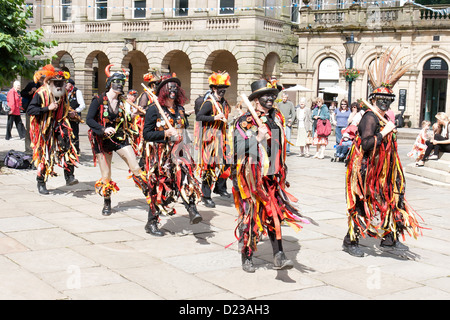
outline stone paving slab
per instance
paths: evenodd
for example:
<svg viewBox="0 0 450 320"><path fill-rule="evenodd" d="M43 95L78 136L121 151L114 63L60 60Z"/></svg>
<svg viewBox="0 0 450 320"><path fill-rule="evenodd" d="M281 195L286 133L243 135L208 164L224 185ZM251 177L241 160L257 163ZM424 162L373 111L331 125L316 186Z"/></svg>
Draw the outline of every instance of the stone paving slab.
<svg viewBox="0 0 450 320"><path fill-rule="evenodd" d="M294 155L287 157L289 192L299 199L299 207L304 214L314 220L314 224L305 224L299 233L287 226L282 227L284 252L294 263L293 269L286 271L273 270L273 258L268 237L263 237L253 257L257 271L250 275L241 270L237 242L234 234L237 214L232 201L213 196L217 205L214 210L198 204L198 209L204 219L199 225L190 225L188 214L181 203L176 203L177 215L170 217L161 217L161 228L166 232L163 238L152 237L144 231L148 207L142 195L129 178L127 167L120 157L113 155L113 178L118 184L121 190L112 197L113 214L108 217L101 216L102 200L94 191L94 184L100 175L99 168L94 167L86 134L87 128L83 125L81 131L81 163L74 173L80 183L72 187L65 186L61 168L55 168L60 175L49 179L48 185L51 195L44 196L37 193L34 170L16 170L1 168L0 175L0 299L21 299L126 300L130 299L165 300L369 300L431 299L448 300L450 293L450 209L450 190L422 183L407 177L406 199L425 220L423 235L416 240L407 236L405 243L410 249L405 256L381 250L378 239L361 239L361 247L365 254L365 258L355 258L342 251L342 240L347 231L347 220L344 193L345 165L340 163L296 156L296 148L292 149ZM5 154L10 149L24 151L23 141L15 138L4 144L5 117L0 115L0 154ZM404 164L411 161L406 155L414 141L399 142L400 153ZM326 154L334 152L329 144Z"/></svg>

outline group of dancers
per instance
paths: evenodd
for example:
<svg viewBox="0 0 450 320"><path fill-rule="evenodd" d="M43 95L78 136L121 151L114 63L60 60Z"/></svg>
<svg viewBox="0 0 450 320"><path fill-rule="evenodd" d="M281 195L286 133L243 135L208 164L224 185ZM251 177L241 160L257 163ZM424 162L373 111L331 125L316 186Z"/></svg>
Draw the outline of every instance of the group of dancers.
<svg viewBox="0 0 450 320"><path fill-rule="evenodd" d="M101 177L95 184L95 191L104 199L102 214L106 216L112 214L111 195L119 191L117 183L112 180L111 161L115 151L127 164L135 185L141 190L148 204L148 219L144 231L154 236L163 236L165 232L159 227L160 215L176 215L175 203L181 198L192 225L203 221L196 205L202 200L205 207L214 208L215 204L211 198L212 191L234 202L238 215L235 236L239 243L243 270L251 273L256 271L252 258L262 237L267 236L273 246L273 269L290 269L295 265L284 253L282 242L282 225L289 225L298 231L312 220L300 213L296 198L287 191L289 184L287 180L285 119L275 104L280 88L276 81L261 79L251 83L249 96L241 95L242 102L248 109L233 120L229 117L232 109L225 98L226 91L232 82L227 72L214 72L209 78L209 90L195 114L194 135L192 140L186 128L190 125L185 107L186 97L179 78L174 74L161 75L153 71L144 76L144 92L134 101L127 100L123 92L128 76L124 71L111 72L112 64L105 68L107 78L105 91L92 99L86 118L95 165L99 165ZM398 250L407 250L406 246L400 243L399 237L407 233L414 237L420 234L420 227L414 211L404 199L405 188L403 170L398 157L395 129L393 124L385 120L384 115L395 97L391 89L406 69L394 59L392 68L386 68L383 79L376 79L382 69L370 73L375 90L370 97L372 102L359 124L357 136L350 152L346 177L346 196L348 211L348 233L343 242L344 250L354 256L364 256L357 242L361 234L382 239L382 247ZM35 79L45 76L44 83L36 92L27 111L31 117L30 132L34 163L37 169L37 185L39 193L48 194L46 183L48 177L56 175L53 165L58 165L71 175L79 160L69 117L70 108L64 86L70 75L49 65L37 71ZM393 59L391 51L380 56L380 66ZM227 192L227 179L232 180L232 194Z"/></svg>

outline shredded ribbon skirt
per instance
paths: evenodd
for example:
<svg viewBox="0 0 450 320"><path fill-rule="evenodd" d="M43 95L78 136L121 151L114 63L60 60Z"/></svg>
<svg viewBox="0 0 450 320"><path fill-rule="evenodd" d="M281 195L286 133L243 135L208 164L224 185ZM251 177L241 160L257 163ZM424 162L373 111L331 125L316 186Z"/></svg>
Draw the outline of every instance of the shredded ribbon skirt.
<svg viewBox="0 0 450 320"><path fill-rule="evenodd" d="M59 114L54 115L53 112L49 112L40 119L35 116L31 116L30 121L30 130L31 146L33 150L33 158L34 164L38 170L38 175L44 178L44 181L47 181L48 177L56 175L53 169L55 164L65 169L70 165L76 166L78 159L77 151L73 143L73 132L68 119Z"/></svg>
<svg viewBox="0 0 450 320"><path fill-rule="evenodd" d="M194 165L187 145L183 143L153 143L147 142L145 146L145 169L147 177L146 181L148 184L148 194L146 198L152 212L160 212L165 215L172 215L176 213L175 208L168 206L173 203L181 196L186 203L194 202L197 203L201 200L201 191L198 180L194 178Z"/></svg>
<svg viewBox="0 0 450 320"><path fill-rule="evenodd" d="M302 216L296 206L297 199L285 190L284 175L284 167L277 175L265 176L262 174L263 170L256 164L247 163L238 163L236 167L236 173L233 177L233 192L235 205L239 215L238 219L238 223L235 233L236 239L242 242L242 253L249 249L249 252L256 251L258 243L262 235L267 235L267 229L275 233L277 239L281 239L281 223L286 223L297 231L301 230L302 226L298 222L309 224L309 220Z"/></svg>
<svg viewBox="0 0 450 320"><path fill-rule="evenodd" d="M392 232L395 238L399 234L404 239L405 232L415 238L422 233L417 217L424 221L414 210L405 199L405 178L404 173L397 150L397 141L392 133L383 138L388 141L382 144L365 157L361 145L361 137L357 136L350 152L346 175L346 197L348 213L349 234L352 241L356 239L358 234L364 235L366 233L373 237L382 238Z"/></svg>

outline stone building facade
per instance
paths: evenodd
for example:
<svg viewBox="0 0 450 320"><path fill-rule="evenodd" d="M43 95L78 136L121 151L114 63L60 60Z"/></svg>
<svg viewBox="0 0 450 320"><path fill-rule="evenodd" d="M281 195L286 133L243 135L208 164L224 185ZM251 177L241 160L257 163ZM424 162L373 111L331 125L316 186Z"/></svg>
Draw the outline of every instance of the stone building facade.
<svg viewBox="0 0 450 320"><path fill-rule="evenodd" d="M48 56L54 56L53 65L69 67L77 86L83 91L87 102L95 94L104 90L105 79L104 68L109 64L114 64L113 71L122 68L130 71L129 87L142 92L142 75L153 69L177 73L191 102L208 88L207 80L212 71L225 70L230 73L232 84L226 95L233 105L237 102L241 93L250 94L250 83L262 76L275 75L286 88L299 84L312 90L308 92L289 93L295 102L303 95L311 102L316 96L323 96L328 103L347 98L348 84L342 75L349 62L343 44L351 34L361 44L353 58L353 66L362 73L352 84L352 100L367 97L371 90L368 85L367 68L376 57L390 48L399 50L405 61L412 64L411 70L393 87L398 100L391 106L396 114L401 108L413 127L418 127L423 119L433 120L438 111L450 112L450 102L446 95L450 89L448 67L450 63L450 15L439 13L400 1L383 1L381 7L364 2L341 0L282 0L140 0L29 0L34 7L35 15L30 28L43 27L46 38L57 40L59 44L48 52ZM344 93L323 92L324 87L339 86ZM447 9L438 7L432 9Z"/></svg>
<svg viewBox="0 0 450 320"><path fill-rule="evenodd" d="M325 87L336 86L348 91L348 84L343 76L344 70L349 67L349 61L343 44L351 34L361 45L353 57L353 66L362 73L352 84L352 101L361 98L366 98L370 92L367 69L374 59L386 50L394 48L395 52L399 51L405 63L412 63L411 68L393 88L397 98L391 107L397 115L403 108L405 118L410 121L412 127L419 127L422 120L435 121L434 115L440 111L450 113L450 98L447 97L450 90L448 67L450 63L450 13L447 8L432 6L435 11L429 10L407 3L400 6L395 2L386 1L383 7L372 5L357 5L347 6L340 0L338 5L317 6L324 1L314 0L300 10L300 14L298 27L294 32L298 37L298 64L284 64L281 70L283 83L297 83L314 90L301 94L309 98L319 95L329 101L347 98L348 94L332 94L320 91ZM441 8L443 13L436 12Z"/></svg>
<svg viewBox="0 0 450 320"><path fill-rule="evenodd" d="M284 6L270 8L263 5L274 1L267 0L235 1L201 0L191 1L167 0L148 0L144 1L122 0L34 0L35 10L40 10L40 25L35 26L43 28L46 38L57 40L59 44L47 53L54 58L52 63L56 66L65 66L69 68L77 86L83 91L87 102L93 94L104 91L105 78L104 69L109 64L113 64L112 71L122 68L130 72L130 87L140 92L144 91L141 85L144 74L153 69L176 73L191 102L208 89L208 78L212 71L229 71L232 84L227 93L228 100L234 105L241 93L249 94L251 82L267 75L280 76L280 68L283 63L292 61L297 54L298 39L291 31L291 1L282 1Z"/></svg>

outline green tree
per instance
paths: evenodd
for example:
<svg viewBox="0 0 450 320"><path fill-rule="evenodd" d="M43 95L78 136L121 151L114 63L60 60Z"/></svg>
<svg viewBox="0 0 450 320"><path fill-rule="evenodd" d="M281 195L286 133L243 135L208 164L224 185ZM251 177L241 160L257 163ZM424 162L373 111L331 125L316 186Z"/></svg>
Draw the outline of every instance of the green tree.
<svg viewBox="0 0 450 320"><path fill-rule="evenodd" d="M30 58L42 56L45 49L57 45L57 41L52 41L46 42L42 40L44 33L42 29L31 31L27 30L29 18L33 15L31 8L25 5L25 0L0 0L0 86L8 85L19 75L31 79L34 73L39 67L49 63L50 59L32 59Z"/></svg>

